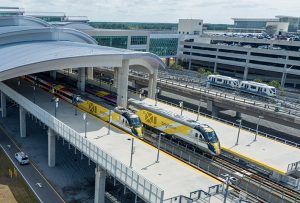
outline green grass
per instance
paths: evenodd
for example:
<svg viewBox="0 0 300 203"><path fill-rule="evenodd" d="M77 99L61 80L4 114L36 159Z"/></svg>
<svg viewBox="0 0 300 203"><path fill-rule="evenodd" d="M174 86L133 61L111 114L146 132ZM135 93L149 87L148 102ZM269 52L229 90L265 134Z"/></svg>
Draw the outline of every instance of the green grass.
<svg viewBox="0 0 300 203"><path fill-rule="evenodd" d="M14 169L14 165L12 163L1 148L0 149L0 184L6 185L9 186L9 187L15 198L18 203L38 203L39 201L26 183L25 181L19 173L18 172L17 177L13 176L13 178L10 178L8 174L8 170L9 168L13 170Z"/></svg>

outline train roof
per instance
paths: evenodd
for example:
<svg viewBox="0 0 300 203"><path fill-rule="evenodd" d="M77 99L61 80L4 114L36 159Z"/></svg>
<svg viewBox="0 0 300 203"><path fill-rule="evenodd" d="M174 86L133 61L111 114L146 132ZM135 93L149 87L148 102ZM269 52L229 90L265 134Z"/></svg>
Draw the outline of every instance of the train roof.
<svg viewBox="0 0 300 203"><path fill-rule="evenodd" d="M231 77L220 75L210 75L207 77L213 77L222 79L233 80L237 81L239 80Z"/></svg>
<svg viewBox="0 0 300 203"><path fill-rule="evenodd" d="M254 85L262 87L266 87L275 88L275 87L267 85L267 84L255 82L253 81L242 81L241 84L244 83L245 84Z"/></svg>
<svg viewBox="0 0 300 203"><path fill-rule="evenodd" d="M207 131L206 129L210 129L212 130L213 129L209 126L205 124L203 124L198 121L193 120L177 114L172 112L158 107L144 102L133 99L128 99L129 103L133 103L133 104L143 108L151 111L157 114L168 118L177 122L182 123L190 127L194 128L195 126L199 126L203 128L203 129Z"/></svg>
<svg viewBox="0 0 300 203"><path fill-rule="evenodd" d="M138 117L138 116L128 109L126 109L122 107L117 107L113 110L116 112L120 114L127 114L129 117L134 118L134 117Z"/></svg>

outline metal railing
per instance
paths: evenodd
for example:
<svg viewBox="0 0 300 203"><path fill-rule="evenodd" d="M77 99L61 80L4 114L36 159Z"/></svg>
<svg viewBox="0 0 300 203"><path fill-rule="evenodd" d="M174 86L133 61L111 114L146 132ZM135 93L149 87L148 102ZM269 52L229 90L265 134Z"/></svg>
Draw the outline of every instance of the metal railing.
<svg viewBox="0 0 300 203"><path fill-rule="evenodd" d="M200 93L208 94L212 96L225 98L237 102L239 102L270 110L283 113L300 117L300 110L299 112L300 106L298 105L286 105L286 107L277 107L276 105L269 103L263 102L259 100L256 100L239 96L229 93L219 92L215 90L211 90L207 88L204 88L199 85L201 81L201 79L188 79L187 77L185 83L179 82L181 81L176 81L162 77L161 77L157 79L158 82L168 84L175 86L187 88L196 91L200 91ZM129 73L133 76L138 77L145 79L149 79L147 74L142 75L137 72L133 71ZM193 83L193 85L189 85L192 83ZM188 81L189 84L187 84Z"/></svg>
<svg viewBox="0 0 300 203"><path fill-rule="evenodd" d="M120 182L125 185L131 190L135 192L136 194L147 202L159 203L163 202L164 195L164 191L136 172L128 167L124 164L116 159L112 156L105 152L95 145L83 137L77 132L50 114L46 111L35 104L6 85L0 81L0 90L6 94L10 98L16 102L25 109L31 114L38 119L47 126L52 129L56 133L62 137L94 162L107 171L110 175L114 177Z"/></svg>
<svg viewBox="0 0 300 203"><path fill-rule="evenodd" d="M300 143L293 142L282 138L277 137L273 135L259 131L258 130L258 134L265 137L269 138L282 143L293 146L294 147L300 148ZM200 112L200 115L209 118L223 122L233 126L239 127L239 124L221 118L215 117L211 115ZM173 103L160 99L158 99L158 101L178 108L182 108L178 105ZM254 129L241 125L241 128L250 132L255 133L256 133L256 129ZM198 112L190 108L184 107L183 108L183 109L192 113L197 114L198 114Z"/></svg>
<svg viewBox="0 0 300 203"><path fill-rule="evenodd" d="M258 131L258 134L264 137L280 142L297 148L300 148L300 143L293 142L276 136L269 134L264 132ZM201 112L199 112L201 116L203 116L211 119L220 121L236 127L239 127L239 124L217 117ZM181 108L178 104L175 104L171 102L161 99L159 99L157 98L158 101L169 105L174 107ZM256 129L253 129L249 127L241 125L241 128L248 131L253 133L256 134ZM195 114L197 114L199 113L195 110L187 107L183 107L184 110ZM138 91L128 90L131 93L135 95L139 96L140 93ZM102 83L108 85L108 83L104 82ZM142 96L142 98L146 98L148 97Z"/></svg>

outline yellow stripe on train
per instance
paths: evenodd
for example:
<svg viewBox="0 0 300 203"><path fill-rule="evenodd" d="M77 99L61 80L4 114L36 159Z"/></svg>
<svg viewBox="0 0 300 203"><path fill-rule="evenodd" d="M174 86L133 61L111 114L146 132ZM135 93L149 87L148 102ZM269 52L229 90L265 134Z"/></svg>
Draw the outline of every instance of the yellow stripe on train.
<svg viewBox="0 0 300 203"><path fill-rule="evenodd" d="M142 123L144 123L149 126L160 130L168 134L178 134L187 135L191 132L192 128L191 127L180 124L172 120L159 115L152 112L150 112L146 110L139 110L135 113L140 117Z"/></svg>
<svg viewBox="0 0 300 203"><path fill-rule="evenodd" d="M89 100L87 100L83 102L78 104L78 107L83 110L105 121L108 121L109 117L109 109L105 108L104 107L97 104ZM111 115L112 119L112 121L119 120L120 120L121 116L118 114L112 111Z"/></svg>
<svg viewBox="0 0 300 203"><path fill-rule="evenodd" d="M109 93L104 91L98 91L97 93L96 91L96 96L101 97L109 95Z"/></svg>

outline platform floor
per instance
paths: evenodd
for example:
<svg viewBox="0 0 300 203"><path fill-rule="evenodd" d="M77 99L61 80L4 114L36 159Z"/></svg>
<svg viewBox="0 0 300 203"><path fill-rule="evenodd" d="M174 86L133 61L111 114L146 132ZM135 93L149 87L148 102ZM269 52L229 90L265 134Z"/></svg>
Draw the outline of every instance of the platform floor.
<svg viewBox="0 0 300 203"><path fill-rule="evenodd" d="M294 163L300 161L300 149L276 141L259 135L257 137L257 141L254 142L255 134L245 130L241 129L240 134L238 145L236 143L238 132L238 127L233 126L213 119L202 116L200 116L199 121L209 125L215 130L219 138L221 145L222 149L229 151L252 162L263 166L279 173L284 174L287 172L287 168L290 163ZM157 106L170 111L180 114L181 109L161 102L158 102ZM183 116L196 120L197 118L197 114L187 111L183 111ZM155 101L147 98L143 100L150 104L155 105Z"/></svg>
<svg viewBox="0 0 300 203"><path fill-rule="evenodd" d="M165 199L176 196L181 195L189 196L189 193L200 189L207 191L209 187L220 183L219 181L209 176L172 157L165 153L161 152L160 155L160 162L156 164L157 149L135 138L134 147L135 145L135 152L133 156L133 169L150 181L165 191L164 196ZM92 116L88 115L87 139L120 161L129 166L130 161L131 141L132 136L113 127L112 128L110 135L108 135L108 126L100 120ZM84 138L84 123L82 115L84 113L78 109L78 116L74 116L75 112L74 107L62 100L60 100L57 112L57 118L71 127L81 134ZM52 114L54 114L54 103L50 101L54 96L45 91L37 88L35 94L36 100L36 104ZM22 85L17 89L17 80L11 80L5 83L32 101L34 97L33 88L28 82L22 81ZM223 201L212 197L213 202L221 202Z"/></svg>

